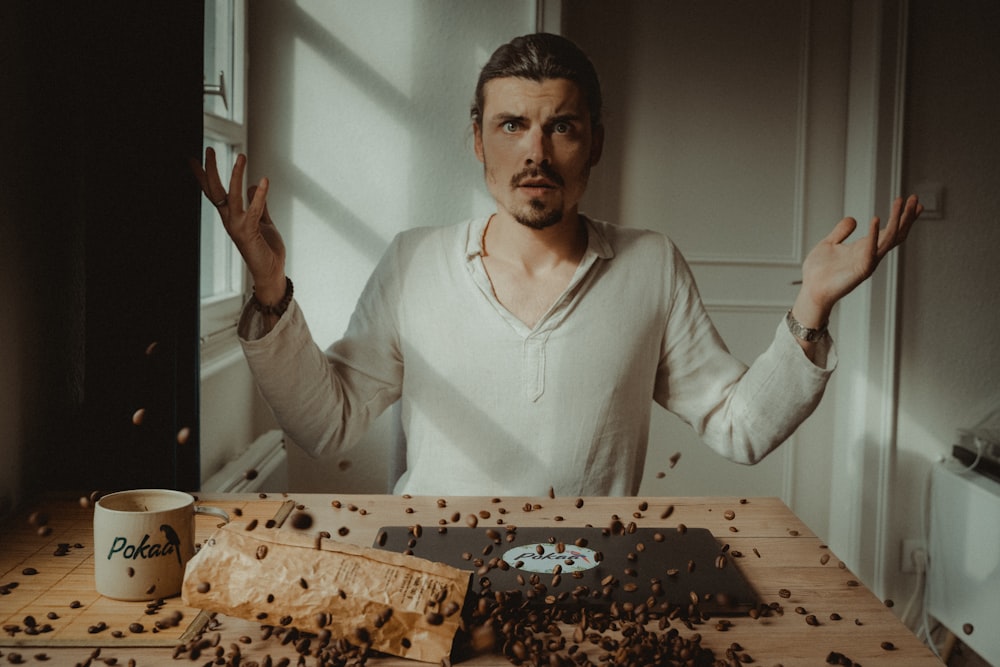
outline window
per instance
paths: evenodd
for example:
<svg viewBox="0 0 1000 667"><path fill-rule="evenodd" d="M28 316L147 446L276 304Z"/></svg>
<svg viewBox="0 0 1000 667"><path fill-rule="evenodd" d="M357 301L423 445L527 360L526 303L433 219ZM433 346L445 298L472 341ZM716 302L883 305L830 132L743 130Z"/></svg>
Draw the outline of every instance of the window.
<svg viewBox="0 0 1000 667"><path fill-rule="evenodd" d="M247 138L246 115L246 0L205 0L203 148L211 146L216 151L221 178L226 184L237 154L246 151ZM245 271L240 257L220 222L215 208L203 197L201 216L201 335L203 351L214 342L233 339L238 316L246 288Z"/></svg>

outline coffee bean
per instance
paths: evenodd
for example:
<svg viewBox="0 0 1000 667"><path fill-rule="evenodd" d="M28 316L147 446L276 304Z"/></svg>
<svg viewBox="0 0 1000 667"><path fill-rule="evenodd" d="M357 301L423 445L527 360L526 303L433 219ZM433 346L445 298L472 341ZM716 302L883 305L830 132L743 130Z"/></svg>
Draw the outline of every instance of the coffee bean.
<svg viewBox="0 0 1000 667"><path fill-rule="evenodd" d="M670 517L674 511L674 505L671 504L666 507L659 517L662 519L666 519Z"/></svg>
<svg viewBox="0 0 1000 667"><path fill-rule="evenodd" d="M827 564L830 558L830 554L825 553L821 555L820 559L820 563L823 565Z"/></svg>
<svg viewBox="0 0 1000 667"><path fill-rule="evenodd" d="M249 481L255 480L258 476L258 471L254 469L249 469L244 472L244 478Z"/></svg>
<svg viewBox="0 0 1000 667"><path fill-rule="evenodd" d="M341 526L337 531L339 536L344 537L348 535L350 531L348 527L344 526Z"/></svg>
<svg viewBox="0 0 1000 667"><path fill-rule="evenodd" d="M724 513L724 518L728 520L733 520L735 517L735 512L732 510L726 510Z"/></svg>
<svg viewBox="0 0 1000 667"><path fill-rule="evenodd" d="M810 614L805 617L806 623L811 626L818 626L819 622L816 616Z"/></svg>
<svg viewBox="0 0 1000 667"><path fill-rule="evenodd" d="M143 633L145 630L144 626L140 623L135 622L128 625L128 630L132 633L136 634Z"/></svg>
<svg viewBox="0 0 1000 667"><path fill-rule="evenodd" d="M259 561L263 559L267 556L268 550L267 545L262 544L257 547L256 552L256 557Z"/></svg>
<svg viewBox="0 0 1000 667"><path fill-rule="evenodd" d="M299 511L293 514L291 523L292 527L298 530L307 530L312 527L314 520L312 516L308 513Z"/></svg>
<svg viewBox="0 0 1000 667"><path fill-rule="evenodd" d="M251 531L255 529L258 525L258 520L256 519L251 519L253 520L249 521L245 527L246 532L247 531Z"/></svg>
<svg viewBox="0 0 1000 667"><path fill-rule="evenodd" d="M681 457L681 452L677 452L669 457L669 466L672 470L674 468Z"/></svg>
<svg viewBox="0 0 1000 667"><path fill-rule="evenodd" d="M473 528L477 527L478 523L478 517L473 514L469 514L466 518L466 523L469 527Z"/></svg>
<svg viewBox="0 0 1000 667"><path fill-rule="evenodd" d="M974 628L973 624L969 623L965 623L962 627L963 631L966 635L970 635L974 632Z"/></svg>
<svg viewBox="0 0 1000 667"><path fill-rule="evenodd" d="M424 618L427 623L431 625L441 625L444 621L444 617L441 613L430 611L425 614Z"/></svg>
<svg viewBox="0 0 1000 667"><path fill-rule="evenodd" d="M892 642L888 641L884 641L879 645L883 650L890 651L897 649Z"/></svg>
<svg viewBox="0 0 1000 667"><path fill-rule="evenodd" d="M22 575L29 576L38 575L38 570L32 567L28 567L21 571Z"/></svg>
<svg viewBox="0 0 1000 667"><path fill-rule="evenodd" d="M128 577L132 578L135 574L135 572L134 568L130 567L128 567L126 572Z"/></svg>
<svg viewBox="0 0 1000 667"><path fill-rule="evenodd" d="M209 592L211 588L211 584L208 582L202 582L197 585L196 589L198 593L204 594Z"/></svg>
<svg viewBox="0 0 1000 667"><path fill-rule="evenodd" d="M783 589L779 589L778 593L779 597L784 598L786 599L791 597L791 591L785 588L781 588Z"/></svg>

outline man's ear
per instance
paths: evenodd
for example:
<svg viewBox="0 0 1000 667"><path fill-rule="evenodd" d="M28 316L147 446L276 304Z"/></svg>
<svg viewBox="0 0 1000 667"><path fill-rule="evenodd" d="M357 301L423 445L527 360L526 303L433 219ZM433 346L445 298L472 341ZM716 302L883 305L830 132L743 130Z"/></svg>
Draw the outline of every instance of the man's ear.
<svg viewBox="0 0 1000 667"><path fill-rule="evenodd" d="M590 154L590 166L593 167L600 161L603 151L604 137L605 136L603 124L593 128L592 134L592 142Z"/></svg>
<svg viewBox="0 0 1000 667"><path fill-rule="evenodd" d="M474 149L477 160L484 164L484 155L482 131L481 125L477 122L473 122L474 144Z"/></svg>

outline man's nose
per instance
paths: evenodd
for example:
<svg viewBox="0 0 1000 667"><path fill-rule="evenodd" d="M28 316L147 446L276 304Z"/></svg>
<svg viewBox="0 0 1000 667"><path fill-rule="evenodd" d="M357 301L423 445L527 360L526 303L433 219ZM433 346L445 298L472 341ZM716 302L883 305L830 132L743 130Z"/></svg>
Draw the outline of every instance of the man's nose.
<svg viewBox="0 0 1000 667"><path fill-rule="evenodd" d="M550 138L543 128L537 126L526 133L526 140L528 143L526 150L526 164L541 164L549 162L551 155L551 143Z"/></svg>

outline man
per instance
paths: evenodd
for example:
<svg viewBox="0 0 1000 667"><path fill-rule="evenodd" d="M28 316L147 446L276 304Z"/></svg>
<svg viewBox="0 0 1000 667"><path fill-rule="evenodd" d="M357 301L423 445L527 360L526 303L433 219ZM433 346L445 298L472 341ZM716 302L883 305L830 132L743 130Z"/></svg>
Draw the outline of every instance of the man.
<svg viewBox="0 0 1000 667"><path fill-rule="evenodd" d="M871 275L883 256L902 241L921 209L915 197L896 201L886 230L874 218L867 238L844 245L857 223L846 218L806 257L800 293L768 349L750 368L730 355L705 312L687 266L670 240L659 234L590 220L577 210L591 170L600 160L604 140L600 87L591 63L575 45L559 36L538 34L518 38L497 50L481 72L472 113L475 149L497 209L491 216L457 225L412 229L397 236L370 278L344 337L324 353L313 342L284 272L285 249L265 207L268 182L262 179L245 211L241 195L246 158L239 156L226 192L210 151L198 178L248 265L256 289L238 327L249 364L278 421L294 441L311 453L351 446L384 408L401 399L407 468L394 490L411 494L538 495L551 488L563 495L636 494L642 477L652 400L681 416L721 455L742 463L755 463L788 437L817 405L836 360L825 326L835 303Z"/></svg>

